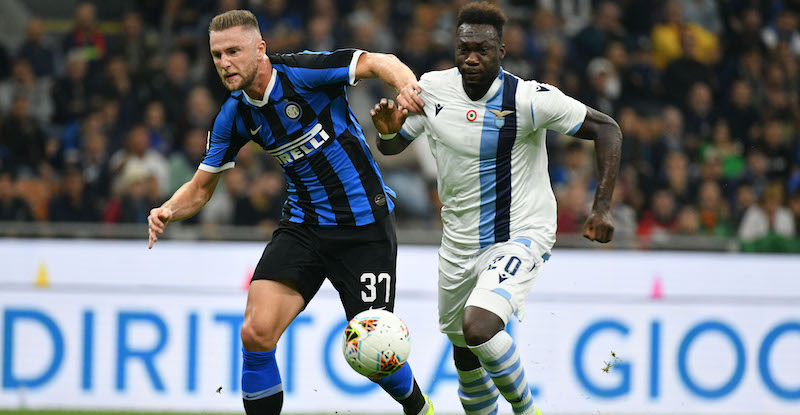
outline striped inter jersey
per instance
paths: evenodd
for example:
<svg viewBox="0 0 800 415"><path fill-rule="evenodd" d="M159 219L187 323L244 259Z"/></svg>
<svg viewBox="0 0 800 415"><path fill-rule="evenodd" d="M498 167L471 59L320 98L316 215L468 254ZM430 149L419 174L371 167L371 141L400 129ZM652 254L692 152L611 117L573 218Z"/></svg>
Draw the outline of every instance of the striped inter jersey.
<svg viewBox="0 0 800 415"><path fill-rule="evenodd" d="M443 205L441 215L444 226L442 243L452 249L466 253L500 242L521 238L532 240L543 253L549 252L555 240L556 222L556 203L549 179L545 141L546 128L571 135L581 127L587 112L585 105L567 96L552 85L522 80L502 70L483 97L475 101L469 98L463 88L461 76L457 68L423 74L420 81L421 97L425 103L424 114L408 116L399 135L410 141L419 136L427 136L437 167L439 197Z"/></svg>
<svg viewBox="0 0 800 415"><path fill-rule="evenodd" d="M394 207L394 192L385 185L377 165L372 157L360 126L348 105L345 87L356 84L355 71L358 59L363 50L338 50L333 52L268 55L273 69L263 99L253 99L242 91L234 91L223 105L209 134L206 155L199 169L214 173L233 167L237 153L245 144L252 140L277 159L286 176L288 196L283 208L283 220L314 225L358 226L372 223L386 216Z"/></svg>

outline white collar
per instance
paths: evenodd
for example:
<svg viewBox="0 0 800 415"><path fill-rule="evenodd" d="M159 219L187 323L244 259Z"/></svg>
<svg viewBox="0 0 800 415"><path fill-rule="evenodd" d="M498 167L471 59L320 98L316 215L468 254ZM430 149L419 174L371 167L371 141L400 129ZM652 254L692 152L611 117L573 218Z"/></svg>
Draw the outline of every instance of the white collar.
<svg viewBox="0 0 800 415"><path fill-rule="evenodd" d="M498 75L493 81L490 87L484 95L479 99L474 101L467 95L462 83L460 70L458 73L459 79L459 89L461 92L463 97L467 99L468 101L478 103L485 103L495 95L502 86L504 82L504 72L502 66Z"/></svg>
<svg viewBox="0 0 800 415"><path fill-rule="evenodd" d="M268 84L264 93L263 99L259 100L252 98L243 90L242 91L245 98L249 103L253 105L258 107L262 107L267 104L269 100L269 96L275 85L276 80L277 76L277 71L273 66L270 80Z"/></svg>

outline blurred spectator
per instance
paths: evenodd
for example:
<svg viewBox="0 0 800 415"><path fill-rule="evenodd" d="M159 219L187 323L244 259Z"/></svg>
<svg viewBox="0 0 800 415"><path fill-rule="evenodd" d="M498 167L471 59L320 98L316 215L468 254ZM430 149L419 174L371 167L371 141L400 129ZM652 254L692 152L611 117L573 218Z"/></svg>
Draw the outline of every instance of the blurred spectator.
<svg viewBox="0 0 800 415"><path fill-rule="evenodd" d="M696 235L701 228L700 216L696 208L692 205L684 205L679 210L676 216L673 231L675 234L688 235Z"/></svg>
<svg viewBox="0 0 800 415"><path fill-rule="evenodd" d="M758 115L758 111L754 106L752 95L752 91L748 83L743 80L735 80L732 85L730 95L730 99L722 114L729 124L729 131L732 137L736 139L738 143L749 143L756 135L755 128L757 128Z"/></svg>
<svg viewBox="0 0 800 415"><path fill-rule="evenodd" d="M747 167L743 176L742 175L742 180L747 182L752 187L757 199L761 196L763 192L766 188L769 182L768 173L769 162L763 150L760 146L753 146L747 149L746 158Z"/></svg>
<svg viewBox="0 0 800 415"><path fill-rule="evenodd" d="M699 226L698 230L706 234L718 236L728 236L732 234L731 225L729 219L730 215L728 205L722 197L719 184L713 181L704 181L699 188L698 204L699 210Z"/></svg>
<svg viewBox="0 0 800 415"><path fill-rule="evenodd" d="M620 96L622 83L619 75L615 68L608 59L601 57L592 59L587 68L587 75L589 84L589 88L581 101L587 105L608 114L614 114L617 101Z"/></svg>
<svg viewBox="0 0 800 415"><path fill-rule="evenodd" d="M668 188L679 204L694 204L697 192L696 185L693 181L689 169L689 161L683 152L672 152L667 155L664 161L664 177L661 186Z"/></svg>
<svg viewBox="0 0 800 415"><path fill-rule="evenodd" d="M577 0L573 1L555 0L538 0L538 4L541 9L545 10L554 15L563 23L565 35L573 36L587 26L592 18L593 1L589 0Z"/></svg>
<svg viewBox="0 0 800 415"><path fill-rule="evenodd" d="M172 194L185 183L190 181L203 159L206 148L206 133L202 130L195 129L188 132L185 139L183 148L177 151L173 152L169 159L169 187L167 193Z"/></svg>
<svg viewBox="0 0 800 415"><path fill-rule="evenodd" d="M738 229L746 212L749 208L757 203L758 198L754 191L753 186L746 182L738 184L733 202L732 223L735 229Z"/></svg>
<svg viewBox="0 0 800 415"><path fill-rule="evenodd" d="M531 21L529 25L529 32L527 35L527 52L531 54L538 62L545 53L545 52L550 45L555 43L563 45L567 40L566 35L571 35L570 30L562 30L559 19L555 16L551 10L543 8L533 12L531 15Z"/></svg>
<svg viewBox="0 0 800 415"><path fill-rule="evenodd" d="M685 116L686 135L685 142L686 149L694 154L698 149L703 138L710 136L715 117L714 110L713 94L709 85L702 83L696 83L690 87L686 103Z"/></svg>
<svg viewBox="0 0 800 415"><path fill-rule="evenodd" d="M15 191L14 180L12 173L8 171L0 171L0 222L6 221L27 222L33 220L31 210L26 201L18 196Z"/></svg>
<svg viewBox="0 0 800 415"><path fill-rule="evenodd" d="M625 203L626 194L629 187L619 183L615 188L612 196L611 213L614 224L614 241L627 241L636 235L637 228L637 223L636 212L632 207Z"/></svg>
<svg viewBox="0 0 800 415"><path fill-rule="evenodd" d="M743 242L752 242L770 235L775 235L785 237L790 237L795 235L795 228L794 217L792 211L783 205L784 199L784 195L782 187L778 184L771 184L764 192L761 198L761 203L753 205L746 211L738 231L739 236Z"/></svg>
<svg viewBox="0 0 800 415"><path fill-rule="evenodd" d="M767 177L771 180L779 180L785 183L788 178L791 161L791 150L788 144L788 138L786 132L786 128L779 120L773 119L769 119L764 126L763 141L763 149L767 159Z"/></svg>
<svg viewBox="0 0 800 415"><path fill-rule="evenodd" d="M208 89L199 86L192 89L187 96L184 109L178 121L178 131L186 131L193 129L210 130L215 119L218 110Z"/></svg>
<svg viewBox="0 0 800 415"><path fill-rule="evenodd" d="M331 17L317 15L310 19L306 29L308 34L308 38L306 42L306 49L313 51L322 51L335 49L336 41L333 31L334 22Z"/></svg>
<svg viewBox="0 0 800 415"><path fill-rule="evenodd" d="M752 50L759 50L765 47L761 39L762 18L759 11L756 7L750 6L744 8L739 11L734 11L729 17L730 30L726 34L726 54L731 58L737 58L742 52ZM735 3L729 1L728 8L733 10L729 3Z"/></svg>
<svg viewBox="0 0 800 415"><path fill-rule="evenodd" d="M59 193L50 201L49 209L50 215L50 220L56 222L95 222L99 220L100 215L93 200L91 199L91 195L85 192L85 184L83 174L78 166L71 166L66 169L61 185Z"/></svg>
<svg viewBox="0 0 800 415"><path fill-rule="evenodd" d="M32 65L36 78L50 78L55 74L56 66L56 51L45 40L45 33L44 26L41 20L37 18L32 18L28 23L26 31L26 38L19 47L17 56L27 61Z"/></svg>
<svg viewBox="0 0 800 415"><path fill-rule="evenodd" d="M581 141L577 140L572 140L566 145L563 160L551 167L551 181L554 189L558 191L576 182L587 184L591 182L594 178L593 165Z"/></svg>
<svg viewBox="0 0 800 415"><path fill-rule="evenodd" d="M112 189L114 193L119 194L123 193L127 185L134 182L144 182L148 177L153 176L158 189L157 194L165 197L169 189L169 168L166 160L159 152L149 147L149 138L147 130L144 126L139 125L131 129L127 137L126 146L112 155L110 161L112 176ZM135 194L137 198L145 194L143 192ZM144 183L140 184L144 187Z"/></svg>
<svg viewBox="0 0 800 415"><path fill-rule="evenodd" d="M800 56L800 33L797 26L797 15L791 10L787 9L783 9L779 14L775 23L764 28L761 33L763 42L768 48L773 50L777 48L780 43L787 44L792 55L796 57Z"/></svg>
<svg viewBox="0 0 800 415"><path fill-rule="evenodd" d="M110 195L110 173L109 158L107 148L107 138L99 132L92 132L85 137L79 163L83 170L85 189L86 194L96 203L98 211L102 211L105 204L108 200Z"/></svg>
<svg viewBox="0 0 800 415"><path fill-rule="evenodd" d="M696 47L694 35L691 31L686 30L680 33L681 45L681 55L669 62L664 71L662 79L665 95L672 104L680 106L683 100L692 85L699 83L710 84L712 79L710 68L698 60L694 51Z"/></svg>
<svg viewBox="0 0 800 415"><path fill-rule="evenodd" d="M533 79L534 75L534 66L527 52L526 47L525 31L519 23L513 22L504 27L503 38L503 42L506 47L506 54L503 60L503 68L523 79L528 80Z"/></svg>
<svg viewBox="0 0 800 415"><path fill-rule="evenodd" d="M588 61L596 57L603 55L608 45L616 41L626 41L626 34L620 19L621 15L620 8L615 2L609 1L603 1L596 6L593 14L591 23L577 34L573 41L575 48L576 60L580 62Z"/></svg>
<svg viewBox="0 0 800 415"><path fill-rule="evenodd" d="M433 64L434 58L431 54L430 34L419 26L411 26L405 33L402 43L398 52L398 57L414 71L418 76L427 71Z"/></svg>
<svg viewBox="0 0 800 415"><path fill-rule="evenodd" d="M55 123L63 125L76 120L86 114L89 108L89 101L91 97L92 90L90 82L87 76L87 69L86 62L81 54L71 53L67 55L65 76L57 80L53 88L53 102L55 106L55 111L53 119Z"/></svg>
<svg viewBox="0 0 800 415"><path fill-rule="evenodd" d="M269 53L282 52L290 52L296 50L296 48L302 41L303 24L300 13L288 5L287 0L272 0L260 3L263 9L253 9L259 20L259 25L262 35L266 42ZM294 2L292 6L297 5Z"/></svg>
<svg viewBox="0 0 800 415"><path fill-rule="evenodd" d="M714 158L719 158L722 165L722 176L727 180L733 180L739 177L744 170L745 164L742 152L742 146L740 142L732 140L730 128L726 119L721 118L716 121L711 137L711 141L706 141L702 144L701 151L701 156L703 160Z"/></svg>
<svg viewBox="0 0 800 415"><path fill-rule="evenodd" d="M106 50L106 40L105 35L101 32L97 26L96 17L96 9L94 5L88 1L79 3L75 8L74 23L74 27L71 31L67 33L63 40L62 50L68 54L77 52L81 56L88 62L93 62L101 60L105 56Z"/></svg>
<svg viewBox="0 0 800 415"><path fill-rule="evenodd" d="M655 237L670 233L675 224L676 214L677 208L674 194L668 189L659 189L654 192L650 200L650 206L643 214L639 222L637 233L641 236L646 237Z"/></svg>
<svg viewBox="0 0 800 415"><path fill-rule="evenodd" d="M125 223L146 223L149 212L152 207L160 205L163 201L160 195L158 179L154 175L149 175L146 171L135 169L129 169L124 172L121 178L123 193L122 191L120 222ZM196 222L196 219L190 219L188 223Z"/></svg>
<svg viewBox="0 0 800 415"><path fill-rule="evenodd" d="M637 46L630 54L630 58L626 67L622 68L623 90L623 96L626 101L636 103L652 102L661 86L659 79L660 75L653 63L652 52L649 47Z"/></svg>
<svg viewBox="0 0 800 415"><path fill-rule="evenodd" d="M682 45L683 32L688 31L692 40L693 50L693 57L698 61L705 64L715 63L719 58L719 48L717 36L697 24L684 22L681 5L678 0L668 0L664 7L664 23L655 26L651 34L654 57L654 62L659 69L663 69L673 60L678 58L683 54Z"/></svg>
<svg viewBox="0 0 800 415"><path fill-rule="evenodd" d="M20 58L14 61L12 68L11 78L6 81L0 82L0 113L4 113L9 111L15 96L20 95L25 95L31 108L31 115L41 124L46 124L50 121L53 110L53 104L50 95L50 82L45 79L37 79L30 62L24 59Z"/></svg>
<svg viewBox="0 0 800 415"><path fill-rule="evenodd" d="M655 171L662 171L663 163L667 155L674 152L685 152L685 135L683 117L682 113L675 107L670 106L663 109L660 119L661 123L660 129L661 133L653 148L653 167Z"/></svg>
<svg viewBox="0 0 800 415"><path fill-rule="evenodd" d="M31 114L30 103L26 95L16 95L13 100L11 111L0 127L0 147L4 147L8 153L7 157L15 171L17 175L38 176L48 162L48 157L45 146L47 138L44 131Z"/></svg>
<svg viewBox="0 0 800 415"><path fill-rule="evenodd" d="M575 181L568 184L562 191L558 192L557 197L558 212L557 219L557 233L581 233L583 224L588 216L590 204L589 196L586 190L587 186L585 182L579 181Z"/></svg>
<svg viewBox="0 0 800 415"><path fill-rule="evenodd" d="M351 32L351 40L352 44L367 50L387 52L387 53L395 51L395 40L389 29L387 7L389 3L385 1L373 1L356 3L356 8L350 15L348 21Z"/></svg>
<svg viewBox="0 0 800 415"><path fill-rule="evenodd" d="M151 101L145 106L143 123L147 127L150 139L150 146L163 154L168 154L176 147L175 138L171 127L166 118L166 112L163 104L159 101Z"/></svg>
<svg viewBox="0 0 800 415"><path fill-rule="evenodd" d="M135 81L130 75L125 60L120 56L114 56L109 58L107 62L100 92L106 101L115 101L118 107L116 116L121 124L125 125L129 125L139 118L140 108L143 104L145 91Z"/></svg>
<svg viewBox="0 0 800 415"><path fill-rule="evenodd" d="M163 72L156 74L155 78L151 80L151 87L155 96L164 103L167 113L168 120L175 123L183 114L187 96L193 85L192 81L189 77L189 59L186 53L179 50L170 53Z"/></svg>
<svg viewBox="0 0 800 415"><path fill-rule="evenodd" d="M717 0L681 0L681 7L684 21L688 23L693 23L703 27L704 29L717 35L721 33L722 29L722 23L717 6Z"/></svg>
<svg viewBox="0 0 800 415"><path fill-rule="evenodd" d="M230 225L234 223L235 203L239 196L244 195L247 190L248 180L243 171L239 169L237 164L237 168L229 169L222 177L213 196L199 213L199 221L206 225L213 225L217 224Z"/></svg>
<svg viewBox="0 0 800 415"><path fill-rule="evenodd" d="M234 212L234 225L254 225L262 227L270 232L276 227L281 216L283 203L285 199L284 189L285 181L282 174L275 172L261 174L254 179L247 190L247 194L236 197Z"/></svg>
<svg viewBox="0 0 800 415"><path fill-rule="evenodd" d="M136 11L130 10L123 15L121 23L121 32L119 36L113 40L111 50L112 54L121 56L133 77L137 78L149 69L150 64L157 58L157 39L145 32L141 15Z"/></svg>

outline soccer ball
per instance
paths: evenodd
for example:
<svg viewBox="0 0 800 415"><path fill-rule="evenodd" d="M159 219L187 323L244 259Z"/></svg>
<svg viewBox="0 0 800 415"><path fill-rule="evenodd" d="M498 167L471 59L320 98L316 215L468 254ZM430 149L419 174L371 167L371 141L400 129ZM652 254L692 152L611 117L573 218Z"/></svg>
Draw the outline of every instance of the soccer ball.
<svg viewBox="0 0 800 415"><path fill-rule="evenodd" d="M409 356L411 344L409 330L403 321L396 315L386 310L367 310L360 313L350 320L344 332L343 343L343 353L348 364L357 372L374 380L393 374L404 365Z"/></svg>

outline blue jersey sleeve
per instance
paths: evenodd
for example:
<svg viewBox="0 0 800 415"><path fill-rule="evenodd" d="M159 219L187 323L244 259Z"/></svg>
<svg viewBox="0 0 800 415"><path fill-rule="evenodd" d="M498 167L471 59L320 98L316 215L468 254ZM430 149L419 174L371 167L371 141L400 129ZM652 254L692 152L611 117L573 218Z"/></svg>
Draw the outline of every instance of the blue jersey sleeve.
<svg viewBox="0 0 800 415"><path fill-rule="evenodd" d="M230 97L223 106L220 112L217 116L212 129L208 135L206 147L206 155L198 169L213 173L217 173L234 167L236 155L241 148L248 140L242 138L237 132L239 128L236 122L240 122L240 117L235 116L237 113L238 101Z"/></svg>
<svg viewBox="0 0 800 415"><path fill-rule="evenodd" d="M357 62L360 56L365 51L353 49L342 49L331 52L312 52L306 51L301 53L270 55L270 62L281 71L287 74L294 85L307 89L328 85L354 85L358 82L355 76Z"/></svg>

